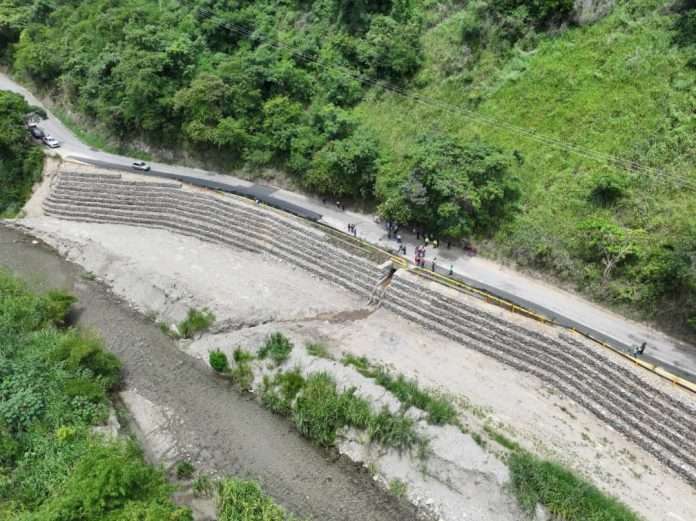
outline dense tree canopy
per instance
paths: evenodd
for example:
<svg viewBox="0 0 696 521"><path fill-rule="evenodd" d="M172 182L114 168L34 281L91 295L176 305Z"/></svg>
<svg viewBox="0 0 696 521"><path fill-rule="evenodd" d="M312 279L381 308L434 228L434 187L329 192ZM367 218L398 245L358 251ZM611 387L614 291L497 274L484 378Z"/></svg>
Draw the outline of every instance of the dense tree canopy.
<svg viewBox="0 0 696 521"><path fill-rule="evenodd" d="M279 166L292 172L300 184L318 192L345 197L370 196L379 158L376 142L345 110L359 101L366 90L362 80L398 82L416 73L421 57L420 45L421 23L411 1L318 0L308 3L239 0L199 1L184 4L171 1L128 0L84 2L60 0L44 5L38 0L11 0L12 8L1 11L7 39L18 39L12 54L16 71L44 88L59 87L81 112L108 125L114 135L124 138L136 136L159 145L186 147L197 153L216 152L240 165Z"/></svg>
<svg viewBox="0 0 696 521"><path fill-rule="evenodd" d="M512 209L519 196L516 180L510 171L510 159L499 150L477 141L462 145L445 136L427 134L420 137L410 157L411 165L410 171L395 182L383 185L385 201L382 208L385 214L399 222L415 224L427 232L440 236L455 239L489 231L497 226Z"/></svg>
<svg viewBox="0 0 696 521"><path fill-rule="evenodd" d="M30 192L33 184L40 177L43 157L40 149L32 144L25 126L25 118L32 110L20 95L0 90L0 214L13 214L19 209Z"/></svg>

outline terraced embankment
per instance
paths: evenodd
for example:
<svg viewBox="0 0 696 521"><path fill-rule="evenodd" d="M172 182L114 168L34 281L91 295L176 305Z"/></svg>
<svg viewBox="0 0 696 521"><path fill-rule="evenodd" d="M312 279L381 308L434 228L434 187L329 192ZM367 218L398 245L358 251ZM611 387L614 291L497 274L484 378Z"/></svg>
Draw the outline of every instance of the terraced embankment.
<svg viewBox="0 0 696 521"><path fill-rule="evenodd" d="M212 195L182 190L179 183L123 180L119 174L89 174L63 171L55 180L49 196L42 205L46 213L65 219L92 222L124 224L164 229L258 253L265 252L339 285L364 297L369 297L384 275L377 265L330 244L325 234L271 210L251 205L231 197L221 198Z"/></svg>
<svg viewBox="0 0 696 521"><path fill-rule="evenodd" d="M588 351L585 345L570 337L554 338L482 310L465 299L449 295L440 287L411 274L399 271L382 297L382 304L392 312L521 371L534 375L584 406L596 416L649 452L696 487L696 408L652 387L633 373L599 353ZM179 184L124 179L117 174L97 174L65 172L54 178L51 191L43 206L46 213L65 219L101 223L112 223L161 228L255 252L265 252L344 287L365 298L372 296L384 274L376 264L329 243L324 233L297 220L246 202L183 189Z"/></svg>
<svg viewBox="0 0 696 521"><path fill-rule="evenodd" d="M389 310L431 330L479 351L519 370L535 375L584 406L599 418L652 454L696 487L696 441L693 436L696 431L696 409L651 387L635 375L610 360L595 353L588 353L586 346L564 334L557 341L469 305L461 299L450 298L420 278L403 272L397 272L381 303ZM418 305L413 304L412 295L418 295Z"/></svg>

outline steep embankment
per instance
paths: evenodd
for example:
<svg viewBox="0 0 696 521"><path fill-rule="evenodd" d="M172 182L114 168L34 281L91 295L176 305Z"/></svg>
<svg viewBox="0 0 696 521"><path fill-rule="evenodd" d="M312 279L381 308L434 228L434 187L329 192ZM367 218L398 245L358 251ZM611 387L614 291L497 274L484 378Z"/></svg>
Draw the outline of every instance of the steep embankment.
<svg viewBox="0 0 696 521"><path fill-rule="evenodd" d="M518 151L523 161L516 169L522 185L519 215L497 233L488 253L552 273L575 284L586 293L607 301L642 308L650 315L669 319L676 324L684 324L694 316L696 225L693 218L696 201L696 132L696 71L693 67L694 47L686 47L664 2L640 1L618 5L608 17L591 25L541 37L503 52L490 44L491 32L480 50L469 53L480 36L470 34L471 44L462 46L462 28L470 21L470 9L460 9L442 18L424 36L425 64L413 83L419 86L408 92L435 100L433 104L418 103L393 93L376 96L357 107L363 121L376 131L384 148L393 151L395 172L408 169L408 156L424 126L465 141L476 137L510 151ZM620 156L637 165L634 172L589 159L590 154ZM536 137L528 137L509 126L530 130ZM545 144L540 136L550 136L557 144ZM582 147L576 155L569 148Z"/></svg>

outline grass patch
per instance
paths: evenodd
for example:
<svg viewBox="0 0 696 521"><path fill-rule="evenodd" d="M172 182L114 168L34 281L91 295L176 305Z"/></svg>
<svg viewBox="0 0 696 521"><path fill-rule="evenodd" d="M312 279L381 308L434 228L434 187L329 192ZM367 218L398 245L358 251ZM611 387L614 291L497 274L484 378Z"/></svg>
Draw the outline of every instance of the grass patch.
<svg viewBox="0 0 696 521"><path fill-rule="evenodd" d="M226 479L219 484L218 491L218 521L299 521L297 518L288 513L270 499L256 482L236 479Z"/></svg>
<svg viewBox="0 0 696 521"><path fill-rule="evenodd" d="M248 363L239 363L229 373L233 381L244 391L251 391L253 385L254 375L252 369Z"/></svg>
<svg viewBox="0 0 696 521"><path fill-rule="evenodd" d="M342 364L353 367L363 376L374 379L381 386L393 393L405 407L415 407L424 411L428 414L428 422L434 425L458 424L458 415L455 407L449 399L437 393L420 388L416 380L408 379L402 374L395 376L391 375L386 369L373 364L365 357L357 357L346 353L342 359Z"/></svg>
<svg viewBox="0 0 696 521"><path fill-rule="evenodd" d="M519 450L512 453L509 460L512 490L523 508L532 514L538 502L543 505L556 518L566 521L640 521L638 515L614 498L604 494L593 485L557 463L542 460L524 451Z"/></svg>
<svg viewBox="0 0 696 521"><path fill-rule="evenodd" d="M326 345L319 343L311 343L306 345L306 350L308 354L315 357L327 359L332 360L335 358L330 354Z"/></svg>
<svg viewBox="0 0 696 521"><path fill-rule="evenodd" d="M269 358L274 361L276 365L280 365L288 359L289 355L293 348L293 345L288 338L278 331L269 336L264 345L258 352L258 359L264 359Z"/></svg>
<svg viewBox="0 0 696 521"><path fill-rule="evenodd" d="M289 416L292 412L292 404L295 398L305 385L305 380L298 368L278 374L272 379L268 376L264 377L264 383L261 398L263 405L275 413L284 416Z"/></svg>
<svg viewBox="0 0 696 521"><path fill-rule="evenodd" d="M489 436L489 437L500 445L509 450L514 451L518 451L522 449L519 444L511 440L501 433L496 430L492 427L487 424L483 426L485 431Z"/></svg>
<svg viewBox="0 0 696 521"><path fill-rule="evenodd" d="M210 497L214 490L213 483L210 477L205 475L201 475L196 478L193 483L192 486L194 497Z"/></svg>
<svg viewBox="0 0 696 521"><path fill-rule="evenodd" d="M192 308L188 310L187 318L179 323L177 327L179 334L184 338L189 339L198 333L206 330L215 322L215 315L207 309L199 310Z"/></svg>
<svg viewBox="0 0 696 521"><path fill-rule="evenodd" d="M394 479L390 481L388 486L391 493L398 498L402 498L406 496L407 490L407 484L403 481L398 479Z"/></svg>

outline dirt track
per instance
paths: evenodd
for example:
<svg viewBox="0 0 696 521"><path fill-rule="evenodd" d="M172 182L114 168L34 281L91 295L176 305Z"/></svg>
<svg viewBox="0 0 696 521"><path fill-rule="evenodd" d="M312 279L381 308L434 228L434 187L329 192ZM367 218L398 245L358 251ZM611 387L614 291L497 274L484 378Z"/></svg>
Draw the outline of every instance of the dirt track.
<svg viewBox="0 0 696 521"><path fill-rule="evenodd" d="M369 476L344 461L331 461L331 457L300 438L284 421L263 410L254 402L241 396L226 383L211 378L209 372L176 347L156 326L131 310L97 283L83 278L80 270L40 244L32 244L31 238L0 226L0 264L26 278L38 289L57 287L68 289L80 299L77 318L81 326L96 329L105 338L110 349L123 360L125 369L125 386L153 402L172 411L176 420L170 423L171 433L182 451L190 451L197 468L220 474L247 476L261 480L266 490L287 508L299 515L320 520L406 520L415 518L415 514L370 484Z"/></svg>

